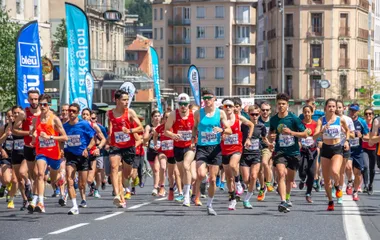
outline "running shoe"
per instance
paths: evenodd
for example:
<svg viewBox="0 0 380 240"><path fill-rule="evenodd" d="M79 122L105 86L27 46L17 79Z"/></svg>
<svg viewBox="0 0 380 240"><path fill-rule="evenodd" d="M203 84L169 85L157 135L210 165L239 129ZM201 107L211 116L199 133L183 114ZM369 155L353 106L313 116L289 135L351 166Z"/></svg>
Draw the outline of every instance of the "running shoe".
<svg viewBox="0 0 380 240"><path fill-rule="evenodd" d="M202 206L202 203L199 198L196 197L194 201L195 206Z"/></svg>
<svg viewBox="0 0 380 240"><path fill-rule="evenodd" d="M362 186L360 186L357 191L361 193L363 192L362 188L360 187Z"/></svg>
<svg viewBox="0 0 380 240"><path fill-rule="evenodd" d="M173 190L169 190L168 199L169 201L173 201L174 199L174 191Z"/></svg>
<svg viewBox="0 0 380 240"><path fill-rule="evenodd" d="M101 198L101 195L100 195L98 190L95 190L94 193L94 197L97 198Z"/></svg>
<svg viewBox="0 0 380 240"><path fill-rule="evenodd" d="M190 201L186 202L185 200L182 205L182 206L186 207L190 207Z"/></svg>
<svg viewBox="0 0 380 240"><path fill-rule="evenodd" d="M351 182L350 184L349 182L346 189L346 194L348 195L352 195L353 191Z"/></svg>
<svg viewBox="0 0 380 240"><path fill-rule="evenodd" d="M78 178L76 177L74 181L74 189L78 189Z"/></svg>
<svg viewBox="0 0 380 240"><path fill-rule="evenodd" d="M343 198L337 198L337 202L338 204L342 204L343 202Z"/></svg>
<svg viewBox="0 0 380 240"><path fill-rule="evenodd" d="M79 213L79 212L78 208L74 208L74 207L70 209L68 213L68 215L78 215Z"/></svg>
<svg viewBox="0 0 380 240"><path fill-rule="evenodd" d="M371 185L369 185L368 190L368 195L373 195L374 191L373 190L373 186Z"/></svg>
<svg viewBox="0 0 380 240"><path fill-rule="evenodd" d="M317 191L317 180L314 180L313 185L314 186L312 186L315 191Z"/></svg>
<svg viewBox="0 0 380 240"><path fill-rule="evenodd" d="M128 200L131 199L131 192L126 192L126 195L125 193L124 198Z"/></svg>
<svg viewBox="0 0 380 240"><path fill-rule="evenodd" d="M334 201L329 201L327 211L334 211Z"/></svg>
<svg viewBox="0 0 380 240"><path fill-rule="evenodd" d="M260 190L258 196L257 197L257 201L264 201L266 193L265 194L265 190Z"/></svg>
<svg viewBox="0 0 380 240"><path fill-rule="evenodd" d="M365 185L363 189L363 193L367 193L368 195L368 187Z"/></svg>
<svg viewBox="0 0 380 240"><path fill-rule="evenodd" d="M359 201L358 192L354 192L356 193L353 193L352 197L353 195L353 201Z"/></svg>
<svg viewBox="0 0 380 240"><path fill-rule="evenodd" d="M286 200L286 205L290 208L293 206L292 202L290 200Z"/></svg>
<svg viewBox="0 0 380 240"><path fill-rule="evenodd" d="M8 203L7 208L10 209L14 209L15 208L14 203L13 199L12 201L11 199Z"/></svg>
<svg viewBox="0 0 380 240"><path fill-rule="evenodd" d="M83 208L87 208L87 202L84 200L83 199L79 205L79 207Z"/></svg>
<svg viewBox="0 0 380 240"><path fill-rule="evenodd" d="M40 201L36 206L34 211L40 213L45 213L45 209L44 204L43 205Z"/></svg>
<svg viewBox="0 0 380 240"><path fill-rule="evenodd" d="M184 197L183 194L181 194L175 198L175 201L178 202L183 202L184 201Z"/></svg>
<svg viewBox="0 0 380 240"><path fill-rule="evenodd" d="M5 194L6 186L2 185L4 186L1 186L0 191L0 198L3 198Z"/></svg>
<svg viewBox="0 0 380 240"><path fill-rule="evenodd" d="M221 191L224 191L225 190L225 186L226 182L221 182L219 187Z"/></svg>
<svg viewBox="0 0 380 240"><path fill-rule="evenodd" d="M64 196L61 196L61 197L58 202L61 207L66 206L67 202L68 193L66 192Z"/></svg>
<svg viewBox="0 0 380 240"><path fill-rule="evenodd" d="M132 195L136 195L136 188L134 187L132 187L131 192Z"/></svg>
<svg viewBox="0 0 380 240"><path fill-rule="evenodd" d="M213 216L217 216L217 214L213 208L209 207L207 207L207 214Z"/></svg>
<svg viewBox="0 0 380 240"><path fill-rule="evenodd" d="M91 186L90 185L90 190L88 195L89 197L93 197L94 195L95 189Z"/></svg>
<svg viewBox="0 0 380 240"><path fill-rule="evenodd" d="M268 193L269 192L273 192L276 190L274 188L271 184L267 186Z"/></svg>
<svg viewBox="0 0 380 240"><path fill-rule="evenodd" d="M236 210L236 205L237 203L235 199L233 200L231 200L228 207L228 210Z"/></svg>
<svg viewBox="0 0 380 240"><path fill-rule="evenodd" d="M140 188L144 188L145 185L144 182L140 182L139 186Z"/></svg>
<svg viewBox="0 0 380 240"><path fill-rule="evenodd" d="M120 196L115 196L113 200L113 204L117 207L120 207L122 203L121 200Z"/></svg>
<svg viewBox="0 0 380 240"><path fill-rule="evenodd" d="M289 210L288 206L284 200L283 202L281 202L278 206L278 211L281 212L286 213L290 212L290 208Z"/></svg>
<svg viewBox="0 0 380 240"><path fill-rule="evenodd" d="M335 194L336 198L342 198L343 194L343 191L339 188L339 189L335 191ZM334 187L333 189L335 189Z"/></svg>
<svg viewBox="0 0 380 240"><path fill-rule="evenodd" d="M253 209L253 208L249 201L244 201L243 204L244 208L247 209Z"/></svg>
<svg viewBox="0 0 380 240"><path fill-rule="evenodd" d="M29 204L28 200L23 200L23 204L21 208L20 207L20 211L24 211L27 210Z"/></svg>
<svg viewBox="0 0 380 240"><path fill-rule="evenodd" d="M331 193L333 198L335 198L338 191L337 192L334 186L333 186L331 190L333 192ZM327 197L327 192L326 195Z"/></svg>
<svg viewBox="0 0 380 240"><path fill-rule="evenodd" d="M158 192L158 189L156 188L154 188L152 192L153 197L154 196L157 196Z"/></svg>
<svg viewBox="0 0 380 240"><path fill-rule="evenodd" d="M276 190L278 187L278 183L276 182L275 183L274 181L273 186Z"/></svg>
<svg viewBox="0 0 380 240"><path fill-rule="evenodd" d="M107 182L109 185L113 185L112 184L111 176L108 176L107 178Z"/></svg>
<svg viewBox="0 0 380 240"><path fill-rule="evenodd" d="M104 182L102 182L101 186L102 190L105 190L106 188L106 183Z"/></svg>
<svg viewBox="0 0 380 240"><path fill-rule="evenodd" d="M313 203L313 201L311 197L311 194L306 194L306 198L305 196L307 202L309 203Z"/></svg>
<svg viewBox="0 0 380 240"><path fill-rule="evenodd" d="M120 206L117 208L126 208L126 201L122 202Z"/></svg>
<svg viewBox="0 0 380 240"><path fill-rule="evenodd" d="M30 203L27 208L28 212L31 214L33 214L35 210L35 205L32 203Z"/></svg>
<svg viewBox="0 0 380 240"><path fill-rule="evenodd" d="M237 185L236 188L236 194L240 196L244 193L244 190L241 185Z"/></svg>
<svg viewBox="0 0 380 240"><path fill-rule="evenodd" d="M216 187L218 187L219 188L221 184L221 181L220 176L217 176L216 179Z"/></svg>
<svg viewBox="0 0 380 240"><path fill-rule="evenodd" d="M164 187L162 185L159 190L158 196L163 197L167 196L166 195L166 191Z"/></svg>
<svg viewBox="0 0 380 240"><path fill-rule="evenodd" d="M57 186L51 197L54 198L60 195L60 190Z"/></svg>
<svg viewBox="0 0 380 240"><path fill-rule="evenodd" d="M302 180L301 179L298 186L300 190L304 190L303 189L305 185L305 182Z"/></svg>
<svg viewBox="0 0 380 240"><path fill-rule="evenodd" d="M258 192L261 188L260 183L257 179L256 184L256 189Z"/></svg>
<svg viewBox="0 0 380 240"><path fill-rule="evenodd" d="M140 182L139 176L138 178L137 176L134 180L133 184L135 185L133 186L138 186Z"/></svg>

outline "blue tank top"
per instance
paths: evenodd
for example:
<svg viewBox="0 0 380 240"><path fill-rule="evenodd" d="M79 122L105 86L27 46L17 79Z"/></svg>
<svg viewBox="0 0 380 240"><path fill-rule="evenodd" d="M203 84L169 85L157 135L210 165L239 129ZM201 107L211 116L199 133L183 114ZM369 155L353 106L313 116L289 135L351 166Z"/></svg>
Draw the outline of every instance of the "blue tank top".
<svg viewBox="0 0 380 240"><path fill-rule="evenodd" d="M211 117L207 117L204 108L200 108L200 121L198 125L198 141L197 145L202 146L209 146L216 145L220 144L221 140L221 133L215 133L213 130L214 127L221 127L220 118L220 109L215 109L214 115Z"/></svg>
<svg viewBox="0 0 380 240"><path fill-rule="evenodd" d="M323 139L340 139L341 135L341 123L340 117L337 116L335 122L331 124L330 124L329 128L324 131L323 134ZM326 117L322 117L322 127L326 125L327 123Z"/></svg>

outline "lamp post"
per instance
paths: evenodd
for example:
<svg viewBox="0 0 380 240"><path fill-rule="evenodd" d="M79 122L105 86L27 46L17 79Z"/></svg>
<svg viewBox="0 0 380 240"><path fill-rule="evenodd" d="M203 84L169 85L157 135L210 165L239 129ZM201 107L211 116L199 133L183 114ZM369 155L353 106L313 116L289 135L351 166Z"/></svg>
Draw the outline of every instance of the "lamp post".
<svg viewBox="0 0 380 240"><path fill-rule="evenodd" d="M285 49L284 32L285 34L284 25L285 20L284 13L284 0L278 0L278 5L279 11L281 15L281 92L285 93L285 82L284 63L284 53Z"/></svg>

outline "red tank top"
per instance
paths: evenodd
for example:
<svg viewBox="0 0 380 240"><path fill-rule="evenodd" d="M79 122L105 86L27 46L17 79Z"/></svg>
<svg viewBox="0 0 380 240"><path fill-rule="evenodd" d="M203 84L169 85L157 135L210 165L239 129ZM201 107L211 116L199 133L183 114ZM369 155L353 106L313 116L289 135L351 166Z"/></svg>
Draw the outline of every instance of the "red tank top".
<svg viewBox="0 0 380 240"><path fill-rule="evenodd" d="M37 134L36 141L36 155L42 155L46 157L50 158L54 160L59 160L61 155L60 146L58 142L58 141L50 139L46 140L43 140L40 136L41 132L45 132L48 136L59 136L59 133L55 131L54 127L54 123L53 123L55 115L52 112L48 118L46 123L42 123L39 115L36 120L36 130Z"/></svg>
<svg viewBox="0 0 380 240"><path fill-rule="evenodd" d="M145 154L143 144L141 144L137 146L136 149L136 155L139 156L144 156ZM137 125L134 121L132 124L133 129L134 128L138 126ZM137 134L141 136L143 135L143 132L139 133Z"/></svg>
<svg viewBox="0 0 380 240"><path fill-rule="evenodd" d="M94 146L90 149L90 153L92 156L95 150L96 150L97 146L95 143ZM91 120L90 123L91 127L95 130L94 128L94 124ZM94 137L95 139L96 137L96 133Z"/></svg>
<svg viewBox="0 0 380 240"><path fill-rule="evenodd" d="M154 130L161 136L159 137L160 141L160 149L158 149L158 152L165 154L168 157L174 157L173 144L174 141L170 138L164 135L165 128L165 124L160 124L162 125L156 126L158 127Z"/></svg>
<svg viewBox="0 0 380 240"><path fill-rule="evenodd" d="M128 108L126 108L123 115L117 118L114 117L113 110L109 110L108 113L108 117L110 122L112 126L112 131L110 137L110 145L113 146L120 148L125 148L134 147L135 145L135 140L133 134L127 134L122 131L123 126L124 127L128 129L131 129L131 125L129 121Z"/></svg>
<svg viewBox="0 0 380 240"><path fill-rule="evenodd" d="M27 131L29 132L32 125L32 122L35 117L33 113L31 112L29 107L27 107L26 109L25 107L26 119L23 121L22 125L22 129L23 131ZM28 134L27 136L24 136L24 143L26 146L30 146L31 145L32 137L31 138Z"/></svg>
<svg viewBox="0 0 380 240"><path fill-rule="evenodd" d="M235 121L233 125L231 126L232 134L230 135L225 135L225 137L221 142L222 155L230 155L234 153L238 152L242 153L242 148L243 150L242 143L242 133L240 127L240 123L239 116L235 114Z"/></svg>
<svg viewBox="0 0 380 240"><path fill-rule="evenodd" d="M309 150L313 150L312 151L316 149L316 145L314 140L312 136L314 135L316 127L317 127L317 122L313 120L311 121L313 122L306 124L308 123L302 122L306 128L311 130L311 135L304 139L303 137L301 140L301 145L306 146L315 146Z"/></svg>
<svg viewBox="0 0 380 240"><path fill-rule="evenodd" d="M362 148L365 149L372 150L376 150L376 145L371 146L370 147L368 142L364 142L363 140L362 144ZM372 127L372 123L367 123L369 129L373 128Z"/></svg>
<svg viewBox="0 0 380 240"><path fill-rule="evenodd" d="M178 141L174 141L174 146L180 148L186 148L190 146L191 145L192 129L194 125L194 118L193 113L190 109L188 117L186 120L181 117L179 113L179 110L177 108L176 113L176 118L173 125L173 133L176 134L180 134L182 138Z"/></svg>

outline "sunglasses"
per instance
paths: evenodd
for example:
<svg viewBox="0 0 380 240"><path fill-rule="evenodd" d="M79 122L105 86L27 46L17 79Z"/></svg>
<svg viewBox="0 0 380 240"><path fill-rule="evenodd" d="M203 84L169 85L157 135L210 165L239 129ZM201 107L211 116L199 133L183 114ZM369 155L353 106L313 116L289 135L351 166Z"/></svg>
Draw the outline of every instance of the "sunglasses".
<svg viewBox="0 0 380 240"><path fill-rule="evenodd" d="M251 113L250 116L256 116L256 117L260 115L257 113Z"/></svg>
<svg viewBox="0 0 380 240"><path fill-rule="evenodd" d="M179 105L182 106L188 106L189 104L190 103L180 102L179 101Z"/></svg>
<svg viewBox="0 0 380 240"><path fill-rule="evenodd" d="M269 112L271 110L269 109L261 109L261 111L265 112Z"/></svg>
<svg viewBox="0 0 380 240"><path fill-rule="evenodd" d="M95 117L90 119L95 120L98 118Z"/></svg>
<svg viewBox="0 0 380 240"><path fill-rule="evenodd" d="M76 114L77 112L77 110L75 110L69 109L69 111L68 109L69 113L73 113Z"/></svg>
<svg viewBox="0 0 380 240"><path fill-rule="evenodd" d="M203 98L202 96L203 100L210 100L214 98L213 96L203 96Z"/></svg>
<svg viewBox="0 0 380 240"><path fill-rule="evenodd" d="M230 105L224 105L224 108L234 108L234 106Z"/></svg>
<svg viewBox="0 0 380 240"><path fill-rule="evenodd" d="M374 113L367 113L369 112L365 113L365 115L372 115Z"/></svg>
<svg viewBox="0 0 380 240"><path fill-rule="evenodd" d="M47 107L51 105L48 103L39 103L39 105L43 107Z"/></svg>

